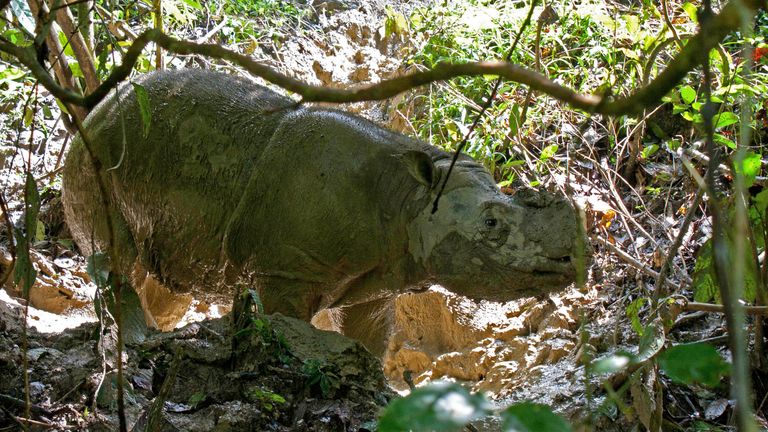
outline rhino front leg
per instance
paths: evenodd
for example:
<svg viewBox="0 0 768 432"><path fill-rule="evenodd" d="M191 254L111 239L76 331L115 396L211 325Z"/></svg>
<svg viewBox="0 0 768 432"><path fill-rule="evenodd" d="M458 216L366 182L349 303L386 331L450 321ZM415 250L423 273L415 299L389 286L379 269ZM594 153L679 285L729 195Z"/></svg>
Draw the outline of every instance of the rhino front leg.
<svg viewBox="0 0 768 432"><path fill-rule="evenodd" d="M373 354L380 358L384 355L391 333L394 317L394 300L389 298L384 298L354 305L342 307L338 318L339 329L344 335L359 341Z"/></svg>
<svg viewBox="0 0 768 432"><path fill-rule="evenodd" d="M133 286L140 300L147 325L165 331L173 330L188 310L193 300L192 295L174 293L169 288L162 284L137 261L131 274Z"/></svg>

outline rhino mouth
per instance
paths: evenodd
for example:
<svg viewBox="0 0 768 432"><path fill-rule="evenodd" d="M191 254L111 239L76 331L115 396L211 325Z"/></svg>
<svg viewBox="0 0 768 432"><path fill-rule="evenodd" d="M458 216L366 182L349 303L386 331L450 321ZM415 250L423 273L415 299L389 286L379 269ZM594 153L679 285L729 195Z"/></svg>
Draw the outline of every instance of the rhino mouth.
<svg viewBox="0 0 768 432"><path fill-rule="evenodd" d="M530 274L539 279L572 279L575 274L575 268L572 257L568 255L569 256L555 257L550 257L538 256Z"/></svg>

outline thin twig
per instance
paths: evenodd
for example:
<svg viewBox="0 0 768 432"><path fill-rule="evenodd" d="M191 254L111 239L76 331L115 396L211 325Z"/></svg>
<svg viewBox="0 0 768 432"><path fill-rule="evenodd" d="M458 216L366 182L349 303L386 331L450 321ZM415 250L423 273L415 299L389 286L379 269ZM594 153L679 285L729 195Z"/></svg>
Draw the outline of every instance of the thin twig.
<svg viewBox="0 0 768 432"><path fill-rule="evenodd" d="M604 238L599 236L595 236L592 238L610 250L627 263L649 276L657 280L659 279L659 273L645 265L624 251L612 244L611 242ZM664 279L664 283L674 287L680 287L667 279Z"/></svg>
<svg viewBox="0 0 768 432"><path fill-rule="evenodd" d="M668 5L668 0L661 0L662 6L662 12L664 20L668 28L671 32L675 41L680 49L682 49L683 45L681 40L674 26L669 14Z"/></svg>
<svg viewBox="0 0 768 432"><path fill-rule="evenodd" d="M492 104L497 94L499 88L502 81L501 77L496 79L490 94L465 135L462 140L456 148L447 172L440 188L435 198L431 212L433 215L438 209L439 201L444 191L453 169L459 157L470 137L483 117L485 113ZM528 13L525 19L519 29L512 44L504 57L505 62L509 61L521 37L522 33L530 24L531 19L537 0L532 0Z"/></svg>
<svg viewBox="0 0 768 432"><path fill-rule="evenodd" d="M701 311L706 312L727 313L726 306L719 304L715 304L696 302L687 302L683 304L683 309L687 311ZM746 314L768 316L768 306L743 306L744 311Z"/></svg>
<svg viewBox="0 0 768 432"><path fill-rule="evenodd" d="M671 264L679 249L691 223L704 194L704 189L698 189L691 205L686 215L678 233L673 243L670 247L665 257L655 284L656 289L655 294L654 303L668 294L663 283L661 282L665 280Z"/></svg>

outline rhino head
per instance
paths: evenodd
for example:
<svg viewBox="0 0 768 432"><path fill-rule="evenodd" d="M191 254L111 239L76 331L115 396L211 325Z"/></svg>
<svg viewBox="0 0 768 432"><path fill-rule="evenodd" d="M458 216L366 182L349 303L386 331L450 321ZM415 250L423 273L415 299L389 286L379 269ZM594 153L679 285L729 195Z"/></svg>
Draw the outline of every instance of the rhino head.
<svg viewBox="0 0 768 432"><path fill-rule="evenodd" d="M576 275L576 263L586 256L585 246L575 211L566 199L549 193L524 189L509 197L501 192L485 168L468 157L461 157L454 167L439 203L438 211L432 214L432 204L450 164L450 159L425 157L427 153L413 152L404 158L411 174L424 186L431 198L429 203L408 225L409 251L415 260L434 281L454 292L476 300L506 301L525 296L532 296L561 288L572 282Z"/></svg>

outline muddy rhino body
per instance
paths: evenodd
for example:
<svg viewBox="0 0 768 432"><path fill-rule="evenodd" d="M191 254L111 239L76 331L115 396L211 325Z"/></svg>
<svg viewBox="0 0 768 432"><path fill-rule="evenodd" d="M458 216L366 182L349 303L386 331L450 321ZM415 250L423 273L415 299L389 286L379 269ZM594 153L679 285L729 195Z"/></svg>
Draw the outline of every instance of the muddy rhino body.
<svg viewBox="0 0 768 432"><path fill-rule="evenodd" d="M548 194L522 192L512 198L501 194L487 170L467 157L461 157L448 182L438 212L431 215L431 204L450 163L450 155L425 143L391 132L355 115L329 109L297 107L293 101L240 78L203 71L184 70L149 74L137 80L149 96L151 121L144 123L133 87L126 84L96 107L84 123L112 202L120 271L132 276L149 321L162 328L172 328L181 316L174 302L186 305L190 297L173 297L167 291L198 296L210 300L231 299L233 283L244 283L257 289L267 312L277 312L308 320L321 309L344 307L346 312L339 320L340 329L374 347L387 329L372 319L383 303L397 295L436 283L471 298L503 301L560 288L574 279L573 255L577 231L575 214L565 201ZM95 178L81 137L77 137L68 156L63 181L64 212L76 242L86 254L106 249L108 233Z"/></svg>

